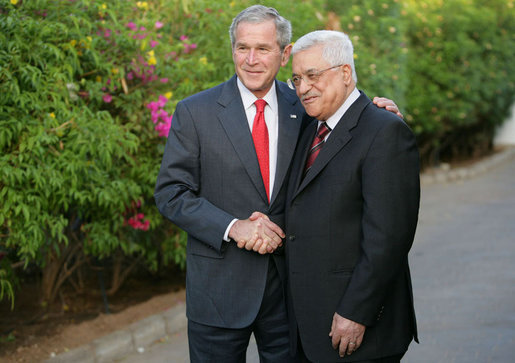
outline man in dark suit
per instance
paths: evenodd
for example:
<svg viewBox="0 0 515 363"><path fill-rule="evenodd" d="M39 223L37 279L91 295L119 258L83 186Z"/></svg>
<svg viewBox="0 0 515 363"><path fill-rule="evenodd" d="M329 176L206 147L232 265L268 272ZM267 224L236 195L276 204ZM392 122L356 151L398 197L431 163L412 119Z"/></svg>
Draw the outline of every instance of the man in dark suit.
<svg viewBox="0 0 515 363"><path fill-rule="evenodd" d="M286 256L288 271L288 302L293 351L298 351L304 362L399 362L413 338L417 339L417 334L408 261L408 252L412 244L417 223L419 203L419 159L415 138L406 124L394 114L375 107L368 97L356 88L357 77L354 68L352 43L346 34L332 31L317 31L301 37L293 46L292 81L307 113L315 118L302 135L293 161L286 206Z"/></svg>
<svg viewBox="0 0 515 363"><path fill-rule="evenodd" d="M261 362L287 362L291 359L289 353L288 324L284 294L285 264L282 243L287 179L305 112L295 93L285 83L274 80L280 68L288 63L291 47L291 25L275 9L257 5L242 11L233 21L230 32L236 75L226 82L185 99L177 104L156 185L155 197L158 208L162 214L188 233L187 254L186 294L190 356L191 362L243 362L251 333L255 335ZM268 130L267 146L263 147L263 137L253 137L262 114ZM381 105L397 113L397 107L389 100L381 99ZM264 111L258 111L256 100L265 100ZM256 210L268 216L250 218Z"/></svg>

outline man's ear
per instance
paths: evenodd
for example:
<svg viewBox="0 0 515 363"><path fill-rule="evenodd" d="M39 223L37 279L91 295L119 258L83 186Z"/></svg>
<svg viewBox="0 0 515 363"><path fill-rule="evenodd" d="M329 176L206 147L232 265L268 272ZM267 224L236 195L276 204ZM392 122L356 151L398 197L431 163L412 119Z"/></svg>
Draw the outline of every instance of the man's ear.
<svg viewBox="0 0 515 363"><path fill-rule="evenodd" d="M350 65L348 64L344 64L342 68L344 76L344 81L348 86L352 80L352 70Z"/></svg>
<svg viewBox="0 0 515 363"><path fill-rule="evenodd" d="M292 48L292 44L288 44L285 48L282 54L281 65L283 67L287 65L289 60Z"/></svg>

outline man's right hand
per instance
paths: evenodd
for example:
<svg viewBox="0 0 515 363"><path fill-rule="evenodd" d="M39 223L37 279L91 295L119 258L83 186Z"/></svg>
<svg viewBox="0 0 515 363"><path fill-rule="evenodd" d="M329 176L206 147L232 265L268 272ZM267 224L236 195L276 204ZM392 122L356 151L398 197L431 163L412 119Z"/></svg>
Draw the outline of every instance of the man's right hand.
<svg viewBox="0 0 515 363"><path fill-rule="evenodd" d="M282 239L285 235L281 228L274 223L265 215L255 211L248 219L235 221L229 232L229 237L234 240L239 248L244 248L248 250L252 250L261 254L271 253L282 245Z"/></svg>

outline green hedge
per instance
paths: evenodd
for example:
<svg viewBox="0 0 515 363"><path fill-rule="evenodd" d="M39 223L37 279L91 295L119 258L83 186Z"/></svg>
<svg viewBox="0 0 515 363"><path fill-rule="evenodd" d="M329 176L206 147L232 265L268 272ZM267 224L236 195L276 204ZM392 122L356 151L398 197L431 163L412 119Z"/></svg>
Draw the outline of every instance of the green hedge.
<svg viewBox="0 0 515 363"><path fill-rule="evenodd" d="M60 287L77 271L100 260L112 265L111 291L115 291L136 264L145 265L151 272L173 263L185 268L185 234L163 219L154 206L153 191L174 107L178 101L194 93L219 83L234 74L228 28L236 13L255 2L237 1L228 4L214 0L122 1L54 1L50 0L18 1L1 0L0 5L0 227L0 298L13 299L14 272L9 267L21 263L38 267L42 270L42 300L52 301ZM296 29L314 29L321 21L313 15L322 2L299 2L295 8L278 0L266 2L293 20ZM283 80L289 76L290 71L283 71Z"/></svg>
<svg viewBox="0 0 515 363"><path fill-rule="evenodd" d="M515 98L515 13L513 1L497 0L437 0L433 1L405 0L374 1L370 0L327 0L327 9L336 13L342 30L349 33L354 42L357 55L356 64L359 82L358 86L371 95L381 95L394 99L417 136L424 167L433 165L441 159L450 160L484 154L491 150L494 131L498 125L504 121Z"/></svg>

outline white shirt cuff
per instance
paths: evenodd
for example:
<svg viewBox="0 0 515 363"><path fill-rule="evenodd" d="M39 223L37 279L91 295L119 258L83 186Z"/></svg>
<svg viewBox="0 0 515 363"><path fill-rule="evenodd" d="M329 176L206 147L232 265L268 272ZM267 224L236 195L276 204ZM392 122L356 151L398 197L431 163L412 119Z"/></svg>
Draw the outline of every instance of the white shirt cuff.
<svg viewBox="0 0 515 363"><path fill-rule="evenodd" d="M226 229L223 239L227 242L230 242L229 233L230 230L235 222L239 220L237 219L233 219Z"/></svg>

